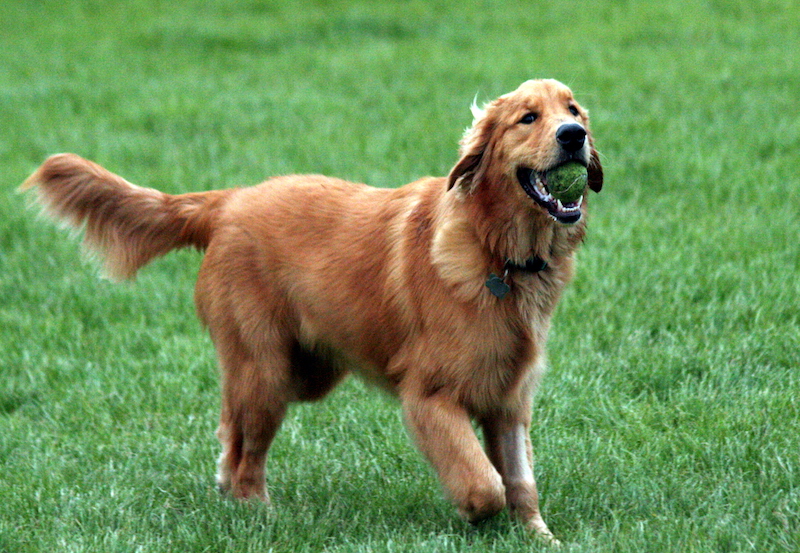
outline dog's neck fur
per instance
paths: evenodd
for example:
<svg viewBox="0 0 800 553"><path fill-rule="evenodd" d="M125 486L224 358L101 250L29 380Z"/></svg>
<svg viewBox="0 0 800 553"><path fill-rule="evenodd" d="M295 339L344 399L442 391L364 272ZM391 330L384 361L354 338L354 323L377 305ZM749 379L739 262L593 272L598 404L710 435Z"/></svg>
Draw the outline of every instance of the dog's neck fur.
<svg viewBox="0 0 800 553"><path fill-rule="evenodd" d="M507 205L503 205L501 197L498 201L482 201L483 195L473 194L466 190L452 190L440 205L441 212L435 217L431 248L431 259L441 278L457 288L458 296L473 299L482 294L492 299L484 285L491 273L503 277L508 264L524 267L528 261L538 258L556 273L557 279L563 285L571 278L572 255L583 239L585 232L585 220L570 226L561 225L534 206L509 214ZM509 270L508 279L522 276L520 272L513 276Z"/></svg>
<svg viewBox="0 0 800 553"><path fill-rule="evenodd" d="M462 195L460 199L464 209L471 213L472 220L482 223L483 227L479 231L485 238L484 245L494 262L503 264L508 261L523 266L528 259L538 257L548 263L557 263L558 259L570 256L581 243L585 235L585 216L575 225L564 225L558 222L527 198L520 202L509 201L506 195L511 191L522 194L518 184L511 177L497 176L494 180L495 187L489 179L480 184L494 189L492 193L479 195L471 194ZM511 205L523 206L509 212Z"/></svg>

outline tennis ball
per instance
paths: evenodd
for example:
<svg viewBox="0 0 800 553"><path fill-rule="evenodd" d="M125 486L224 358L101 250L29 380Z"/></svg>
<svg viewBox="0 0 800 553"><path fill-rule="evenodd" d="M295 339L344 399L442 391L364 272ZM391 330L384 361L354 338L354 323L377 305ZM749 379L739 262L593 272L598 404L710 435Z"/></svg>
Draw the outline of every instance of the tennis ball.
<svg viewBox="0 0 800 553"><path fill-rule="evenodd" d="M588 180L587 169L581 164L575 161L570 161L546 172L546 184L548 189L552 196L558 199L563 203L570 203L578 201L582 196L587 185Z"/></svg>

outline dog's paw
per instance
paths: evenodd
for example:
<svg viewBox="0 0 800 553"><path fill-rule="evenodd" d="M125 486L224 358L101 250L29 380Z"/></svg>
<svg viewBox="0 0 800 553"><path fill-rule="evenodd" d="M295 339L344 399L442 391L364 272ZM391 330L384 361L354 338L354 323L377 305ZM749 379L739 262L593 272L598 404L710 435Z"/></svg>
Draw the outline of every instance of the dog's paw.
<svg viewBox="0 0 800 553"><path fill-rule="evenodd" d="M534 537L539 541L546 544L551 547L558 548L562 545L561 543L553 534L549 529L541 517L536 517L526 523L526 528L533 533Z"/></svg>

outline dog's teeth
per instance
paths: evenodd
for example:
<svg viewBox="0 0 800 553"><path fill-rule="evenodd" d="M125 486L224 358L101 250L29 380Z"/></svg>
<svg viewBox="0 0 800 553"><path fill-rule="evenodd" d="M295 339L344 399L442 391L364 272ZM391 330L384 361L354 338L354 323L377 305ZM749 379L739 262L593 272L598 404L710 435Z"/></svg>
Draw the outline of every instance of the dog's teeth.
<svg viewBox="0 0 800 553"><path fill-rule="evenodd" d="M535 180L534 184L537 189L541 194L545 195L547 194L546 189L539 175L537 174L535 178Z"/></svg>

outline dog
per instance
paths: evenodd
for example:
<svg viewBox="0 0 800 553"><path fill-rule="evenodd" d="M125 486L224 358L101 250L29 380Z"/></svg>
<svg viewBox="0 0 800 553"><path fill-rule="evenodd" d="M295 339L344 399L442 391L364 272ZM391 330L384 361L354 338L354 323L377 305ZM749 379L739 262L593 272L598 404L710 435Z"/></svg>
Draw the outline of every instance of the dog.
<svg viewBox="0 0 800 553"><path fill-rule="evenodd" d="M380 189L318 175L280 176L253 187L173 195L132 184L94 163L69 153L49 157L21 187L37 190L39 201L51 215L85 231L84 243L103 258L110 277L131 279L143 265L175 248L192 247L205 251L195 289L196 310L213 339L221 369L222 410L217 435L222 447L217 484L236 498L269 500L265 482L265 456L291 402L319 400L353 370L398 398L411 436L435 470L447 496L464 518L473 523L496 514L506 506L533 533L554 540L540 513L529 434L533 397L545 365L545 344L554 307L574 271L574 253L584 239L588 193L569 205L554 199L547 190L546 171L571 160L586 165L589 189L600 192L604 172L590 132L587 112L575 100L569 88L554 80L532 80L480 108L472 106L474 121L460 142L460 157L447 177L428 177L395 189ZM483 428L485 450L474 433L473 420Z"/></svg>

